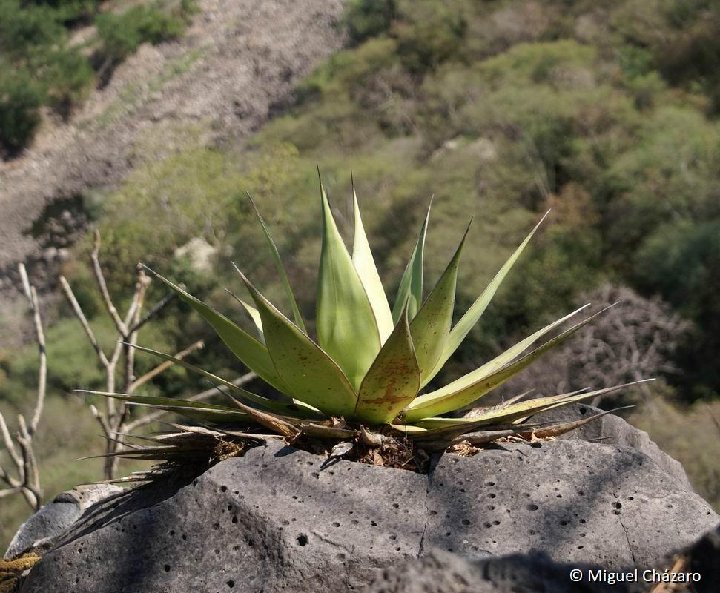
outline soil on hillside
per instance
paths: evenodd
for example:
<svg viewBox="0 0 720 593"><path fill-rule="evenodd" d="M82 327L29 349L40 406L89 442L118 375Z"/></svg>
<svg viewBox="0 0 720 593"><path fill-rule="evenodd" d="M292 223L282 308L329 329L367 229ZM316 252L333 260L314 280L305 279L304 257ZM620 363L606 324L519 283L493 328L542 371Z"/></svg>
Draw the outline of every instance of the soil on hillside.
<svg viewBox="0 0 720 593"><path fill-rule="evenodd" d="M220 143L247 135L263 124L272 114L276 105L287 99L296 81L342 44L339 22L343 0L198 0L199 11L185 35L179 41L155 46L146 45L119 67L108 85L94 94L66 125L47 120L33 145L18 159L0 164L0 309L11 307L15 291L17 262L25 261L30 267L34 282L42 288L51 288L57 265L65 255L65 248L86 222L82 208L72 207L82 195L120 183L133 167L147 157L142 145L149 141L168 155L177 147L183 130L192 127L202 144Z"/></svg>

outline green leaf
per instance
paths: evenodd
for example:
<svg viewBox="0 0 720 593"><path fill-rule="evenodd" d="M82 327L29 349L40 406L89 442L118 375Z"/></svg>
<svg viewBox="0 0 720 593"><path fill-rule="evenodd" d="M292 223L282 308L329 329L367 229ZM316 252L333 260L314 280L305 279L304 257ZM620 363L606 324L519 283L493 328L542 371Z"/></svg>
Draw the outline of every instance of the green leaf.
<svg viewBox="0 0 720 593"><path fill-rule="evenodd" d="M647 381L637 381L620 385L592 391L577 391L569 393L531 399L506 405L493 406L487 410L479 412L468 418L428 418L418 421L417 425L433 432L446 429L462 427L467 430L477 427L489 425L509 424L519 419L528 417L540 412L611 393Z"/></svg>
<svg viewBox="0 0 720 593"><path fill-rule="evenodd" d="M183 300L191 306L210 324L221 339L238 359L265 381L283 393L289 393L277 372L266 347L235 324L226 317L159 274L144 266L148 271L174 291Z"/></svg>
<svg viewBox="0 0 720 593"><path fill-rule="evenodd" d="M505 353L470 373L435 391L416 398L405 410L405 421L412 422L453 411L467 406L494 389L525 368L550 349L564 342L579 329L607 310L606 308L579 323L517 360L503 365L502 360L509 358ZM579 312L582 308L556 321L527 338L512 348L520 351L556 326ZM521 345L525 346L520 350Z"/></svg>
<svg viewBox="0 0 720 593"><path fill-rule="evenodd" d="M323 220L323 236L318 283L316 328L319 344L346 374L354 390L358 389L361 382L380 349L380 339L377 325L370 302L349 254L339 233L331 212L325 190L321 183L322 214Z"/></svg>
<svg viewBox="0 0 720 593"><path fill-rule="evenodd" d="M295 324L307 334L307 331L299 309L283 263L277 248L263 219L252 197L248 193L248 198L253 207L261 226L273 258L274 262L291 307Z"/></svg>
<svg viewBox="0 0 720 593"><path fill-rule="evenodd" d="M405 406L416 397L420 381L420 371L416 359L408 321L407 307L403 315L370 368L361 385L354 417L360 420L377 424L390 423Z"/></svg>
<svg viewBox="0 0 720 593"><path fill-rule="evenodd" d="M410 319L413 319L419 308L422 303L423 295L423 272L424 246L432 203L431 199L426 216L423 222L415 248L407 265L402 276L396 297L392 312L394 322L397 323L403 310L407 304Z"/></svg>
<svg viewBox="0 0 720 593"><path fill-rule="evenodd" d="M284 384L288 385L293 397L314 407L328 415L339 416L348 416L353 413L356 402L356 395L346 376L333 360L303 332L272 305L238 270L260 313L270 354Z"/></svg>
<svg viewBox="0 0 720 593"><path fill-rule="evenodd" d="M164 360L178 364L190 371L205 377L217 385L222 385L235 393L246 402L259 406L264 409L286 414L315 417L321 416L318 411L304 403L296 400L289 401L278 401L254 394L227 380L211 373L186 361L167 354L144 347L136 345L132 345L133 348L151 354Z"/></svg>
<svg viewBox="0 0 720 593"><path fill-rule="evenodd" d="M439 280L413 320L410 329L417 359L421 374L421 385L427 383L431 372L442 353L451 327L460 258L462 250L470 226L469 224L451 260Z"/></svg>
<svg viewBox="0 0 720 593"><path fill-rule="evenodd" d="M232 408L201 402L196 402L164 397L123 394L99 391L92 391L78 390L84 393L121 400L131 404L145 406L156 409L178 413L195 420L209 421L216 423L248 422L248 414Z"/></svg>
<svg viewBox="0 0 720 593"><path fill-rule="evenodd" d="M241 305L253 322L256 327L260 341L264 344L264 334L263 334L261 318L257 309L236 295L231 291L227 289L224 290Z"/></svg>
<svg viewBox="0 0 720 593"><path fill-rule="evenodd" d="M476 300L451 331L443 352L432 371L426 376L422 385L423 386L435 376L453 354L471 330L477 323L491 301L499 287L539 227L548 215L549 210L537 224L497 273L493 279L483 292Z"/></svg>
<svg viewBox="0 0 720 593"><path fill-rule="evenodd" d="M352 261L368 297L376 321L381 343L385 343L392 332L394 325L392 315L384 289L376 267L362 221L356 194L353 186L354 225L355 223Z"/></svg>

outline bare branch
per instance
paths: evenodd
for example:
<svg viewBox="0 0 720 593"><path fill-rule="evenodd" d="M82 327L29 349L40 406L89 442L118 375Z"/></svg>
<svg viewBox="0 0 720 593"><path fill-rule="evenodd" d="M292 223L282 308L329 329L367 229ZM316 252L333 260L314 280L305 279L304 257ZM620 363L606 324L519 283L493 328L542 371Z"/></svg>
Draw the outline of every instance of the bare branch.
<svg viewBox="0 0 720 593"><path fill-rule="evenodd" d="M0 433L2 437L4 445L12 459L13 463L18 467L22 467L22 460L16 449L7 426L5 419L2 413L0 411Z"/></svg>
<svg viewBox="0 0 720 593"><path fill-rule="evenodd" d="M138 387L148 382L175 364L174 362L169 360L161 363L137 379L132 384L132 390L134 391ZM175 354L174 359L182 360L192 353L204 347L204 342L199 340L181 351Z"/></svg>
<svg viewBox="0 0 720 593"><path fill-rule="evenodd" d="M34 434L37 429L43 409L46 394L47 376L47 356L45 339L37 294L35 287L31 286L27 274L24 264L19 264L19 270L23 286L23 290L28 301L33 318L40 359L38 374L38 384L36 404L29 428L29 434Z"/></svg>
<svg viewBox="0 0 720 593"><path fill-rule="evenodd" d="M93 271L99 290L109 314L116 326L118 332L127 337L128 332L126 324L120 317L109 293L103 271L100 264L99 255L101 245L100 234L96 229L95 234L94 247L91 256Z"/></svg>
<svg viewBox="0 0 720 593"><path fill-rule="evenodd" d="M107 369L109 362L105 354L99 344L88 322L86 317L75 296L69 284L64 276L60 276L60 283L64 293L72 308L76 316L80 322L91 344L95 350L100 361Z"/></svg>

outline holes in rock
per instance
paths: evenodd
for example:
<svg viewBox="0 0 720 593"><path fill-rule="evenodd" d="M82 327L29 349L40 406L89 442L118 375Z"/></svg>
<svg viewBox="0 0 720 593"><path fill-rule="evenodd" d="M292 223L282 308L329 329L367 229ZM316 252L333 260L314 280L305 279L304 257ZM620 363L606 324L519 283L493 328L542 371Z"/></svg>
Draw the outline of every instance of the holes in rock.
<svg viewBox="0 0 720 593"><path fill-rule="evenodd" d="M469 526L470 525L470 521L468 519L464 519L460 522L465 526Z"/></svg>
<svg viewBox="0 0 720 593"><path fill-rule="evenodd" d="M566 520L562 520L561 522L560 520L560 525L563 526L563 527L568 525L569 523L570 522Z"/></svg>
<svg viewBox="0 0 720 593"><path fill-rule="evenodd" d="M532 448L542 448L542 443L538 442L529 443Z"/></svg>
<svg viewBox="0 0 720 593"><path fill-rule="evenodd" d="M234 524L236 524L238 521L237 515L234 515L232 518L231 522Z"/></svg>
<svg viewBox="0 0 720 593"><path fill-rule="evenodd" d="M371 526L375 527L379 524L373 520L371 520L370 523Z"/></svg>
<svg viewBox="0 0 720 593"><path fill-rule="evenodd" d="M186 534L182 534L181 537L181 538L183 541L187 540L187 538Z"/></svg>
<svg viewBox="0 0 720 593"><path fill-rule="evenodd" d="M487 497L493 499L496 498L496 494L494 493L490 493Z"/></svg>
<svg viewBox="0 0 720 593"><path fill-rule="evenodd" d="M501 524L502 523L498 520L494 520L493 523L493 525L497 526Z"/></svg>
<svg viewBox="0 0 720 593"><path fill-rule="evenodd" d="M166 573L171 571L171 566L169 564L165 564L164 566L164 570Z"/></svg>
<svg viewBox="0 0 720 593"><path fill-rule="evenodd" d="M226 582L226 585L230 588L234 588L235 584L234 580L231 579Z"/></svg>
<svg viewBox="0 0 720 593"><path fill-rule="evenodd" d="M397 503L393 503L392 506L393 508L397 509L399 508L399 504Z"/></svg>
<svg viewBox="0 0 720 593"><path fill-rule="evenodd" d="M217 523L213 523L212 527L214 530L218 530L220 526L219 523L215 522Z"/></svg>
<svg viewBox="0 0 720 593"><path fill-rule="evenodd" d="M220 491L224 493L227 492L228 489L227 486L223 485L220 487Z"/></svg>
<svg viewBox="0 0 720 593"><path fill-rule="evenodd" d="M305 546L307 545L309 540L307 535L302 533L297 536L297 544L300 546Z"/></svg>
<svg viewBox="0 0 720 593"><path fill-rule="evenodd" d="M332 525L337 528L338 527L340 527L340 523L338 522L333 522L333 524Z"/></svg>
<svg viewBox="0 0 720 593"><path fill-rule="evenodd" d="M526 506L529 511L535 511L539 510L539 509L538 505L534 504L530 504Z"/></svg>

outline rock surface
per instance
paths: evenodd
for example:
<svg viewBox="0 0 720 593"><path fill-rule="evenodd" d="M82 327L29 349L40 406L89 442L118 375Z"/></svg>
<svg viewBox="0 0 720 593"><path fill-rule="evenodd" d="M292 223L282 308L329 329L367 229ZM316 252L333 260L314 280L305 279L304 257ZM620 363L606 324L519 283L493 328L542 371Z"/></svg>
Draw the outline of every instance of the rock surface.
<svg viewBox="0 0 720 593"><path fill-rule="evenodd" d="M30 517L17 531L4 555L4 559L11 559L33 548L50 546L56 538L68 530L72 525L76 523L87 509L101 501L122 492L121 488L111 485L94 485L76 488L60 494Z"/></svg>
<svg viewBox="0 0 720 593"><path fill-rule="evenodd" d="M622 584L609 585L593 582L572 582L569 577L570 570L576 567L554 563L543 556L533 555L512 555L473 561L451 553L434 550L421 558L408 561L397 569L384 571L370 586L368 593L631 593L632 589Z"/></svg>
<svg viewBox="0 0 720 593"><path fill-rule="evenodd" d="M617 568L657 566L672 552L691 543L718 523L718 517L703 500L641 452L630 448L572 440L560 440L535 446L509 443L468 458L445 454L428 476L395 469L379 468L343 461L321 469L324 458L277 444L252 449L245 457L219 463L187 486L157 484L95 507L89 516L72 528L31 572L21 591L50 593L71 591L104 593L212 591L287 592L362 590L384 570L403 560L424 555L437 548L471 558L517 554L544 553L549 561Z"/></svg>

